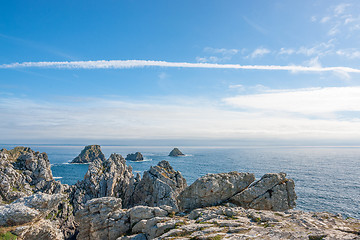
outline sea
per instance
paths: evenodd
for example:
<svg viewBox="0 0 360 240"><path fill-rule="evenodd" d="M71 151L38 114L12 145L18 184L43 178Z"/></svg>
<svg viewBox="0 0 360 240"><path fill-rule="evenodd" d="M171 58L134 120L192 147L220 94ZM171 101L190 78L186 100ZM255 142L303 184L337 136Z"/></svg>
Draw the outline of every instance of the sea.
<svg viewBox="0 0 360 240"><path fill-rule="evenodd" d="M127 161L127 164L132 166L134 174L142 173L163 160L169 161L174 169L180 171L187 181L188 186L198 178L209 173L220 173L233 171L254 173L258 180L266 173L286 172L287 176L295 181L295 190L298 196L296 209L306 211L323 211L342 214L345 218L350 217L360 219L360 147L237 147L203 147L176 146L186 155L182 157L169 157L168 155L174 146L155 147L151 146L101 146L103 152L107 158L113 153L118 153L125 157L129 153L141 152L146 160L139 162ZM79 145L26 145L34 150L47 153L50 161L54 178L65 184L71 185L83 179L89 164L69 164L69 162L79 154L84 147ZM16 145L0 145L0 148L12 149Z"/></svg>

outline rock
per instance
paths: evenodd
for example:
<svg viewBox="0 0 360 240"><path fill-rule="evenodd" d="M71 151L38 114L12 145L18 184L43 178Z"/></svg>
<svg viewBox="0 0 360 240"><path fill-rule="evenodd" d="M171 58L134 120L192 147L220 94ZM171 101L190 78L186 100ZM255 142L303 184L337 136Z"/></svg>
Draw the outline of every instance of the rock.
<svg viewBox="0 0 360 240"><path fill-rule="evenodd" d="M184 155L178 148L174 148L169 154L169 156L175 157L180 156L184 156Z"/></svg>
<svg viewBox="0 0 360 240"><path fill-rule="evenodd" d="M83 209L79 210L76 214L76 219L80 224L78 229L79 233L76 239L86 239L90 240L107 239L116 239L131 230L130 221L129 215L127 211L122 209L121 199L112 197L104 197L91 200L87 202Z"/></svg>
<svg viewBox="0 0 360 240"><path fill-rule="evenodd" d="M185 180L182 176L180 172L174 170L167 161L160 161L156 167L151 167L149 171L145 171L142 179L138 182L135 185L134 191L131 197L124 202L126 202L125 207L132 207L138 205L142 205L154 207L164 205L170 206L176 211L178 210L177 201L177 197L181 191L183 191L187 185Z"/></svg>
<svg viewBox="0 0 360 240"><path fill-rule="evenodd" d="M245 208L250 208L262 210L284 211L295 207L296 203L295 204L296 197L294 181L290 179L286 179L286 173L269 173L271 174L266 174L258 181L243 191L237 194L230 199L231 202Z"/></svg>
<svg viewBox="0 0 360 240"><path fill-rule="evenodd" d="M128 154L126 158L126 160L135 161L142 161L144 160L143 155L139 152L134 153L136 154Z"/></svg>
<svg viewBox="0 0 360 240"><path fill-rule="evenodd" d="M62 232L55 223L48 220L40 220L40 221L33 224L24 228L24 227L19 228L15 230L17 234L15 234L19 237L16 239L33 240L63 240L64 236Z"/></svg>
<svg viewBox="0 0 360 240"><path fill-rule="evenodd" d="M117 238L116 240L147 240L146 235L141 233L142 234L137 234L125 236Z"/></svg>
<svg viewBox="0 0 360 240"><path fill-rule="evenodd" d="M101 150L100 146L98 145L87 145L89 146L85 146L85 147L77 157L73 159L71 163L89 163L95 161L96 159L100 159L100 161L104 161L105 159L105 157Z"/></svg>
<svg viewBox="0 0 360 240"><path fill-rule="evenodd" d="M129 210L129 213L131 225L133 225L141 220L150 219L156 217L164 217L168 215L168 212L158 207L139 206L135 206Z"/></svg>
<svg viewBox="0 0 360 240"><path fill-rule="evenodd" d="M1 154L7 155L7 160L9 160L11 162L16 161L21 155L29 153L34 153L34 151L30 148L29 147L17 146L10 150L5 149L1 149L0 151L0 155Z"/></svg>
<svg viewBox="0 0 360 240"><path fill-rule="evenodd" d="M190 210L201 207L205 207L209 206L218 205L232 197L236 194L242 191L250 185L255 179L254 174L247 173L229 172L231 173L209 174L204 176L196 180L193 184L188 187L180 194L178 198L179 202L179 206L181 210Z"/></svg>
<svg viewBox="0 0 360 240"><path fill-rule="evenodd" d="M74 191L71 197L75 207L75 211L88 201L94 198L107 197L117 197L123 199L129 199L133 191L134 178L131 166L127 166L124 158L118 154L112 154L108 159L104 161L97 159L89 165L89 168L83 180L77 183L74 189Z"/></svg>
<svg viewBox="0 0 360 240"><path fill-rule="evenodd" d="M58 206L61 201L64 200L64 195L58 194L51 195L40 193L38 193L27 197L21 198L8 205L0 206L0 226L15 226L30 223L36 220L44 217L54 209Z"/></svg>

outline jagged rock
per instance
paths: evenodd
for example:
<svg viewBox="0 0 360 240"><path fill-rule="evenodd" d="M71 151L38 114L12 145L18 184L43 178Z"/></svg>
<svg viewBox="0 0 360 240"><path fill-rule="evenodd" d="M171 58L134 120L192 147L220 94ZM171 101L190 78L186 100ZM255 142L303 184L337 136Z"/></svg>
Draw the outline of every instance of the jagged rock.
<svg viewBox="0 0 360 240"><path fill-rule="evenodd" d="M64 199L64 195L58 194L51 195L40 193L38 193L27 197L21 198L8 205L0 206L0 226L14 226L23 224L30 223L45 216L57 206Z"/></svg>
<svg viewBox="0 0 360 240"><path fill-rule="evenodd" d="M129 214L131 223L131 225L133 225L141 220L148 219L156 217L164 217L168 215L168 212L158 207L139 206L135 206L129 210Z"/></svg>
<svg viewBox="0 0 360 240"><path fill-rule="evenodd" d="M100 239L107 240L111 240L116 239L131 229L129 213L127 211L122 209L121 199L117 198L109 197L104 197L91 200L87 202L83 209L79 210L76 214L76 220L80 223L79 228L79 233L76 239L96 240Z"/></svg>
<svg viewBox="0 0 360 240"><path fill-rule="evenodd" d="M55 223L48 220L41 220L31 225L23 227L20 227L15 230L16 236L17 234L17 239L22 240L20 239L29 240L63 240L64 236L59 228Z"/></svg>
<svg viewBox="0 0 360 240"><path fill-rule="evenodd" d="M174 148L169 154L169 156L175 157L180 156L184 156L184 155L178 148Z"/></svg>
<svg viewBox="0 0 360 240"><path fill-rule="evenodd" d="M142 234L137 234L125 236L117 238L116 240L148 240L146 236L147 235L140 233Z"/></svg>
<svg viewBox="0 0 360 240"><path fill-rule="evenodd" d="M286 178L286 173L271 173L269 174L265 174L260 180L256 182L248 188L232 197L230 200L232 203L236 204L245 208L249 208L265 210L284 211L295 207L296 203L295 204L296 197L294 181Z"/></svg>
<svg viewBox="0 0 360 240"><path fill-rule="evenodd" d="M139 152L134 153L136 154L128 154L126 158L126 160L135 161L142 161L144 160L143 155Z"/></svg>
<svg viewBox="0 0 360 240"><path fill-rule="evenodd" d="M190 210L201 207L205 207L209 206L218 205L232 197L246 188L255 180L255 175L250 173L228 172L230 173L210 174L206 175L196 180L193 184L188 187L180 194L178 198L179 202L179 206L181 210Z"/></svg>
<svg viewBox="0 0 360 240"><path fill-rule="evenodd" d="M182 176L180 172L174 170L167 161L160 161L157 166L151 167L149 171L144 171L143 177L140 181L136 183L134 191L130 199L127 199L125 206L130 207L138 205L142 205L154 207L163 205L167 205L172 207L176 211L178 210L177 201L176 199L179 193L184 190L187 185L185 180Z"/></svg>
<svg viewBox="0 0 360 240"><path fill-rule="evenodd" d="M97 159L101 159L99 160L104 161L105 159L105 157L101 150L100 146L98 145L87 145L89 146L85 146L85 147L77 157L73 159L71 163L89 163L94 161Z"/></svg>
<svg viewBox="0 0 360 240"><path fill-rule="evenodd" d="M53 180L50 164L46 153L40 153L24 147L17 147L11 150L2 149L0 152L0 197L3 202L10 202L22 197L31 195L34 192L40 191L50 193L60 193L62 190L61 183Z"/></svg>
<svg viewBox="0 0 360 240"><path fill-rule="evenodd" d="M1 202L9 203L19 198L27 196L32 194L33 190L27 180L32 181L19 171L16 171L13 166L8 160L8 155L0 152L0 198Z"/></svg>
<svg viewBox="0 0 360 240"><path fill-rule="evenodd" d="M124 158L121 155L113 153L108 159L103 161L99 159L97 159L89 165L89 168L83 180L77 183L72 194L72 202L74 203L75 211L78 209L90 199L104 197L117 197L123 199L128 199L132 193L133 189L134 179L131 166L127 166Z"/></svg>

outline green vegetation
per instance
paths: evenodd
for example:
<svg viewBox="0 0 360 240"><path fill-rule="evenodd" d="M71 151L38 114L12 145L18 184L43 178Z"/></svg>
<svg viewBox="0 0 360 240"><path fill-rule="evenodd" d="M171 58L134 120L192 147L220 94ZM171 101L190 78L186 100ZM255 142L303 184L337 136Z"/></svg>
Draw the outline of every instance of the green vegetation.
<svg viewBox="0 0 360 240"><path fill-rule="evenodd" d="M4 233L0 233L0 240L16 240L17 238L18 237L10 232L6 232Z"/></svg>
<svg viewBox="0 0 360 240"><path fill-rule="evenodd" d="M223 239L223 236L219 235L217 235L215 236L207 238L210 240L219 240Z"/></svg>

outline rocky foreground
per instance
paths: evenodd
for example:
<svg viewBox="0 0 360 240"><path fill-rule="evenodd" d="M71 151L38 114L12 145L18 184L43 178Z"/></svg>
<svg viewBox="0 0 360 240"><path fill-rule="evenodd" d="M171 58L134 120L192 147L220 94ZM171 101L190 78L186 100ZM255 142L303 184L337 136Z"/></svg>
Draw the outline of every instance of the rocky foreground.
<svg viewBox="0 0 360 240"><path fill-rule="evenodd" d="M254 174L234 172L204 175L188 187L180 172L174 170L167 161L162 161L144 172L142 179L139 174L133 175L131 166L127 166L124 158L118 154L113 154L106 160L99 147L88 147L84 152L86 159L80 162L90 162L88 171L83 180L72 186L65 185L53 179L47 154L35 152L29 148L18 147L9 151L4 149L0 151L0 239L159 239L359 239L360 221L355 219L345 219L338 215L326 213L309 213L291 210L295 205L296 195L293 181L287 178L285 173L266 174L256 182Z"/></svg>

